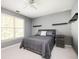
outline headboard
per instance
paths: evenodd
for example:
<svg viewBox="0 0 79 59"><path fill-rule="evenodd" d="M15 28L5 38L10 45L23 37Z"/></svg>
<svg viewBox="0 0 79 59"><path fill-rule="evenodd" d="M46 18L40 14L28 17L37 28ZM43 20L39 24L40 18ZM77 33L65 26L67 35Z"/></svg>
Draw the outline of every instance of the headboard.
<svg viewBox="0 0 79 59"><path fill-rule="evenodd" d="M56 29L39 29L38 32L43 31L48 31L52 32L52 38L53 36L55 40L56 36ZM46 35L46 36L51 36L49 34L47 35L47 32Z"/></svg>
<svg viewBox="0 0 79 59"><path fill-rule="evenodd" d="M56 29L40 29L37 31L52 31L53 34L56 34Z"/></svg>

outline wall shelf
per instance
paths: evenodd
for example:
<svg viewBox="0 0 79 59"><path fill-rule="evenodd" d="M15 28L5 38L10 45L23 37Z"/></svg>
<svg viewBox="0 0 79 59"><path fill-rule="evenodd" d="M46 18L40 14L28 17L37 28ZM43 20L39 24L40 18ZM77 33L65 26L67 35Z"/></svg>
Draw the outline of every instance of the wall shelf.
<svg viewBox="0 0 79 59"><path fill-rule="evenodd" d="M41 27L43 25L35 25L32 27Z"/></svg>
<svg viewBox="0 0 79 59"><path fill-rule="evenodd" d="M52 24L53 26L64 25L69 24L67 23L55 23L57 24Z"/></svg>
<svg viewBox="0 0 79 59"><path fill-rule="evenodd" d="M76 14L73 16L71 20L70 19L68 23L71 23L78 20L78 13L74 13Z"/></svg>

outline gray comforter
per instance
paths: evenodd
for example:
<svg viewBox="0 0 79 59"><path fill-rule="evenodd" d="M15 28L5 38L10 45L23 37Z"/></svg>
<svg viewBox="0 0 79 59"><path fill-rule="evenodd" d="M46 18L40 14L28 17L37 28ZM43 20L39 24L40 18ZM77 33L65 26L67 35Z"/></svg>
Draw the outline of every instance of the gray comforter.
<svg viewBox="0 0 79 59"><path fill-rule="evenodd" d="M23 39L22 43L21 44L20 48L22 48L22 47L26 49L34 52L43 56L44 58L49 59L51 55L51 51L54 45L55 40L54 37L50 36L34 36L27 38Z"/></svg>

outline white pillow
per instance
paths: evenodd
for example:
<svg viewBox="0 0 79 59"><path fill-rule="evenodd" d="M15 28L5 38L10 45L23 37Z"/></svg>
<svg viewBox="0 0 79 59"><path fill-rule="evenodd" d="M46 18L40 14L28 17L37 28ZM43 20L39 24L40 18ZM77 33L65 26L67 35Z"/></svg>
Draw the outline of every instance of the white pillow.
<svg viewBox="0 0 79 59"><path fill-rule="evenodd" d="M48 31L41 31L41 36L46 36L46 32Z"/></svg>

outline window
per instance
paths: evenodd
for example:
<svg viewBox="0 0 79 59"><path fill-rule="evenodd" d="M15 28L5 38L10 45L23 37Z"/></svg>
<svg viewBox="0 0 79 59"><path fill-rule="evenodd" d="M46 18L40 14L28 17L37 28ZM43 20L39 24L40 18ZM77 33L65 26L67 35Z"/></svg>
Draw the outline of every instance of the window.
<svg viewBox="0 0 79 59"><path fill-rule="evenodd" d="M24 35L24 19L13 16L7 14L1 13L1 40L5 40L14 39L21 37L25 36Z"/></svg>
<svg viewBox="0 0 79 59"><path fill-rule="evenodd" d="M15 35L16 39L18 37L23 37L24 35L24 23L23 19L17 18L15 18Z"/></svg>

